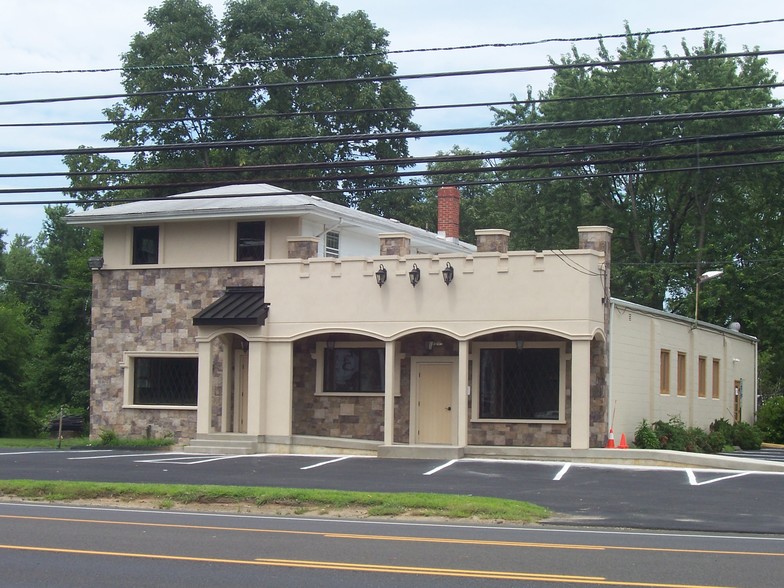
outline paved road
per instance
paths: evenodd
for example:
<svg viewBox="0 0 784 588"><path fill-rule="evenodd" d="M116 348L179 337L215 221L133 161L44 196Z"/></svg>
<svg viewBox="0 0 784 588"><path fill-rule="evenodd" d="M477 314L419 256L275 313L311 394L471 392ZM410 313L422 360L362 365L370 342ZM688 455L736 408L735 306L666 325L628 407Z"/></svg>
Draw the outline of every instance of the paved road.
<svg viewBox="0 0 784 588"><path fill-rule="evenodd" d="M784 537L740 536L501 526L476 526L201 514L0 503L0 565L3 587L18 588L56 586L65 588L109 584L115 588L158 586L195 588L221 586L380 588L402 587L567 586L611 586L686 587L729 586L780 587L784 552Z"/></svg>
<svg viewBox="0 0 784 588"><path fill-rule="evenodd" d="M472 460L441 461L286 455L218 456L166 453L134 453L115 451L38 451L0 450L0 479L70 480L245 485L401 492L408 491L490 496L531 501L568 516L548 524L581 524L594 526L720 532L784 534L784 474L686 469L611 467L556 463Z"/></svg>

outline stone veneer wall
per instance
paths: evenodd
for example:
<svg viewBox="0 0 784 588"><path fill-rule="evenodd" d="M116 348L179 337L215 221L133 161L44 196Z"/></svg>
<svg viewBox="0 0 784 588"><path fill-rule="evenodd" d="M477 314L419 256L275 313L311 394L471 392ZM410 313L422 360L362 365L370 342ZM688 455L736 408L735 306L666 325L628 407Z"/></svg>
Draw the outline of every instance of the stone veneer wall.
<svg viewBox="0 0 784 588"><path fill-rule="evenodd" d="M384 431L384 398L380 396L367 397L359 396L315 396L317 361L313 358L316 353L316 339L308 339L295 343L294 349L293 400L293 414L292 433L296 435L306 435L383 441ZM407 356L401 363L401 395L395 398L395 423L394 442L401 443L408 443L410 412L410 360Z"/></svg>
<svg viewBox="0 0 784 588"><path fill-rule="evenodd" d="M589 443L590 447L605 447L609 428L608 383L608 360L607 345L603 340L595 339L591 342L591 356L590 363L591 367L590 396L590 438Z"/></svg>
<svg viewBox="0 0 784 588"><path fill-rule="evenodd" d="M197 352L195 338L197 330L191 321L194 315L223 295L227 286L264 286L264 267L243 267L238 268L143 268L127 270L105 270L93 273L91 401L91 436L97 436L102 429L109 429L121 436L142 436L150 425L153 436L173 435L177 442L184 442L196 435L196 410L123 408L123 353L143 351L176 352ZM220 388L222 366L213 363L214 384ZM220 421L220 402L214 402L212 424ZM221 390L215 388L213 398L220 398Z"/></svg>

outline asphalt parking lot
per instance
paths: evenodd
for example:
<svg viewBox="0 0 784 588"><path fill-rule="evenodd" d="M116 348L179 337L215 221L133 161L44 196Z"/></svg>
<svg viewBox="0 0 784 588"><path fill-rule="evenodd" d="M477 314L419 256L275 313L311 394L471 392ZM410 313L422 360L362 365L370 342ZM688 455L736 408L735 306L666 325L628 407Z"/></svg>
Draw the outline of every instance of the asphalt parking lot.
<svg viewBox="0 0 784 588"><path fill-rule="evenodd" d="M431 492L491 496L534 502L560 513L549 524L559 524L725 532L784 533L784 474L758 472L595 465L563 463L465 459L448 461L387 459L353 456L260 455L238 456L199 455L164 452L22 450L0 450L0 479L70 480L295 487L366 491Z"/></svg>

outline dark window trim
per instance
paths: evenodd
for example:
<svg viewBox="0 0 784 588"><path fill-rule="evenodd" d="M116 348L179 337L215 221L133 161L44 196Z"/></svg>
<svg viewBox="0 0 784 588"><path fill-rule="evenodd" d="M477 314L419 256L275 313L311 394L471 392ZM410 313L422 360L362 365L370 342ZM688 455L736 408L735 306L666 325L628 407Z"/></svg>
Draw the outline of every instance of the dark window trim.
<svg viewBox="0 0 784 588"><path fill-rule="evenodd" d="M383 343L346 342L342 344L337 344L333 349L329 349L325 343L318 343L318 376L316 394L328 396L355 396L359 397L380 396L385 395L385 347ZM361 355L356 375L358 382L352 385L357 389L328 389L329 367L327 363L332 355L345 352ZM373 351L377 355L375 359L378 363L379 371L373 379L376 385L367 386L364 390L361 382L368 382L372 374L367 373L363 376L362 372L363 368L361 356L364 350L365 361L374 361L367 352Z"/></svg>
<svg viewBox="0 0 784 588"><path fill-rule="evenodd" d="M266 229L266 225L265 221L239 221L236 225L236 244L235 259L237 262L258 261L264 261L265 257ZM262 235L259 244L259 231Z"/></svg>
<svg viewBox="0 0 784 588"><path fill-rule="evenodd" d="M569 354L566 341L532 341L524 343L524 349L554 349L558 351L558 418L518 418L484 417L480 416L481 410L480 404L482 397L481 355L483 350L493 349L504 350L514 350L517 346L513 343L500 342L492 343L478 343L472 350L474 366L473 386L475 391L471 407L471 421L476 422L493 423L491 422L516 423L566 424L566 402L567 358Z"/></svg>
<svg viewBox="0 0 784 588"><path fill-rule="evenodd" d="M198 354L190 353L178 353L174 354L141 352L139 353L127 353L124 365L127 371L126 382L126 391L124 407L128 408L165 409L182 409L191 410L197 408L198 400ZM152 402L147 399L139 398L140 378L145 377L139 371L141 367L140 362L151 361L150 368L154 369L162 367L151 365L158 362L167 360L189 362L190 365L184 368L181 365L180 370L191 371L189 374L179 374L178 381L182 381L182 375L186 375L192 378L193 391L190 391L192 398L186 398L184 402ZM153 380L160 376L150 372L147 377Z"/></svg>
<svg viewBox="0 0 784 588"><path fill-rule="evenodd" d="M141 226L134 226L132 236L132 265L154 265L159 263L160 257L160 226L156 225L145 225ZM152 247L148 249L149 248L142 246L148 241L152 243Z"/></svg>

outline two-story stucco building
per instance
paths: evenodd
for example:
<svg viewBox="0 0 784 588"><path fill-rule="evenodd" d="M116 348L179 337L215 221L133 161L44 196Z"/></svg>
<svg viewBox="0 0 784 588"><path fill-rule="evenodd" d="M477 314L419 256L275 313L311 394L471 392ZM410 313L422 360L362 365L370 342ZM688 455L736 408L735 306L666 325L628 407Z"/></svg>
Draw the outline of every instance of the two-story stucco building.
<svg viewBox="0 0 784 588"><path fill-rule="evenodd" d="M70 214L69 223L103 229L104 253L93 274L91 409L92 434L109 428L121 435L171 434L195 451L362 451L382 455L402 455L433 447L457 456L478 448L547 447L582 449L605 446L610 426L629 435L642 418L654 420L678 413L689 423L703 426L722 416L753 417L756 378L756 340L744 334L610 299L611 228L578 227L579 248L553 251L508 251L508 230L477 230L475 246L459 241L459 191L450 187L439 190L439 225L437 234L262 183L226 187Z"/></svg>

